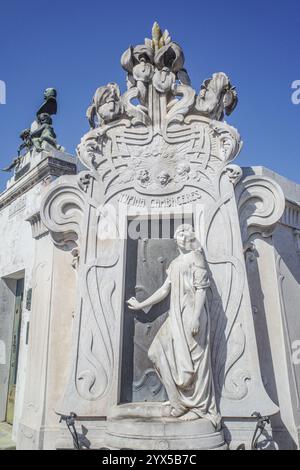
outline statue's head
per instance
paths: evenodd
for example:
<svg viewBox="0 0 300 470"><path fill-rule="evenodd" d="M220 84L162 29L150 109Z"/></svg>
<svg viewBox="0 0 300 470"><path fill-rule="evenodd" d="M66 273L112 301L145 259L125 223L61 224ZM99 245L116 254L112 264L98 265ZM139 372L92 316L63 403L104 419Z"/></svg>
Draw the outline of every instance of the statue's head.
<svg viewBox="0 0 300 470"><path fill-rule="evenodd" d="M137 174L137 179L142 182L140 183L145 183L149 181L150 179L150 175L148 170L146 169L140 169Z"/></svg>
<svg viewBox="0 0 300 470"><path fill-rule="evenodd" d="M44 92L44 99L46 100L52 97L52 98L56 98L57 97L57 93L56 89L52 88L47 88Z"/></svg>
<svg viewBox="0 0 300 470"><path fill-rule="evenodd" d="M183 162L179 162L176 169L177 169L177 173L179 176L183 176L187 175L190 171L190 166L187 162L181 161Z"/></svg>
<svg viewBox="0 0 300 470"><path fill-rule="evenodd" d="M47 124L52 125L52 119L50 115L46 113L42 113L37 117L39 124L44 125L42 124Z"/></svg>
<svg viewBox="0 0 300 470"><path fill-rule="evenodd" d="M183 224L178 227L175 232L174 238L176 239L177 244L180 249L185 249L183 250L189 251L193 250L195 247L196 238L194 230L191 224Z"/></svg>
<svg viewBox="0 0 300 470"><path fill-rule="evenodd" d="M117 118L122 112L122 106L120 90L116 83L108 83L107 85L102 87L98 88L95 94L94 101L99 117L102 120L106 123L111 121Z"/></svg>
<svg viewBox="0 0 300 470"><path fill-rule="evenodd" d="M23 130L20 135L20 138L23 140L27 139L30 135L31 134L31 130L28 128L24 130Z"/></svg>

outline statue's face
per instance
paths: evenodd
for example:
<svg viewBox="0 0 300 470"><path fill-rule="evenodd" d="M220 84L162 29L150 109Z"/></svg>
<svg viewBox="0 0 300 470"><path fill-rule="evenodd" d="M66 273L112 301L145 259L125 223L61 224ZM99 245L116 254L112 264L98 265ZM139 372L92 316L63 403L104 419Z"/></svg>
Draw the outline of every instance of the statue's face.
<svg viewBox="0 0 300 470"><path fill-rule="evenodd" d="M52 120L50 116L46 113L43 113L39 115L38 120L40 123L41 124L52 124Z"/></svg>
<svg viewBox="0 0 300 470"><path fill-rule="evenodd" d="M108 92L105 98L105 103L115 102L119 100L118 94L116 88L114 86L110 86L108 90Z"/></svg>
<svg viewBox="0 0 300 470"><path fill-rule="evenodd" d="M195 241L195 235L193 231L191 230L182 230L177 233L176 238L177 244L179 248L189 251L192 250L194 241Z"/></svg>
<svg viewBox="0 0 300 470"><path fill-rule="evenodd" d="M168 183L170 179L170 175L164 171L160 173L157 177L157 178L162 186L164 186Z"/></svg>
<svg viewBox="0 0 300 470"><path fill-rule="evenodd" d="M233 101L233 94L229 91L227 91L223 99L223 103L225 108L226 108L232 105Z"/></svg>
<svg viewBox="0 0 300 470"><path fill-rule="evenodd" d="M106 122L108 122L114 119L121 114L122 108L121 102L118 91L115 86L108 86L106 91L100 101L99 112L100 117Z"/></svg>
<svg viewBox="0 0 300 470"><path fill-rule="evenodd" d="M150 176L148 170L144 169L143 169L138 172L137 179L141 181L143 183L147 182L148 180L149 182Z"/></svg>

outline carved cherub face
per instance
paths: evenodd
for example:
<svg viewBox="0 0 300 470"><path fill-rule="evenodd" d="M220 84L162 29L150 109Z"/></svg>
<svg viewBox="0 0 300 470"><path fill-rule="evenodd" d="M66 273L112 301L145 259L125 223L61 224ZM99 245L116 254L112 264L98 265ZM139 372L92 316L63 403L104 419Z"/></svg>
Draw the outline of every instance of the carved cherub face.
<svg viewBox="0 0 300 470"><path fill-rule="evenodd" d="M150 180L150 176L148 170L144 169L140 169L137 175L137 178L141 183L145 183L149 181Z"/></svg>
<svg viewBox="0 0 300 470"><path fill-rule="evenodd" d="M175 237L177 244L179 248L187 251L191 251L193 248L196 240L194 231L192 226L188 224L185 224L178 227L175 233Z"/></svg>
<svg viewBox="0 0 300 470"><path fill-rule="evenodd" d="M169 182L170 180L170 176L166 171L162 171L157 177L158 180L162 186L166 186Z"/></svg>
<svg viewBox="0 0 300 470"><path fill-rule="evenodd" d="M184 162L180 162L177 166L177 174L182 177L186 176L190 171L190 167L188 163Z"/></svg>

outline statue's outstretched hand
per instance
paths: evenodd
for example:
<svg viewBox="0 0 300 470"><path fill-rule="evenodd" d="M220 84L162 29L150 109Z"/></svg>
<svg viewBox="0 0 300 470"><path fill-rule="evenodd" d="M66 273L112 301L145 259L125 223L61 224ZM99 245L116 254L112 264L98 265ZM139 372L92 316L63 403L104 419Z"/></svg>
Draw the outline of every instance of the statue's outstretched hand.
<svg viewBox="0 0 300 470"><path fill-rule="evenodd" d="M127 302L129 309L137 311L135 310L141 310L141 305L135 297L131 297L133 298L130 298Z"/></svg>
<svg viewBox="0 0 300 470"><path fill-rule="evenodd" d="M192 336L197 336L198 332L199 334L200 328L200 324L199 319L198 319L193 322L191 330Z"/></svg>

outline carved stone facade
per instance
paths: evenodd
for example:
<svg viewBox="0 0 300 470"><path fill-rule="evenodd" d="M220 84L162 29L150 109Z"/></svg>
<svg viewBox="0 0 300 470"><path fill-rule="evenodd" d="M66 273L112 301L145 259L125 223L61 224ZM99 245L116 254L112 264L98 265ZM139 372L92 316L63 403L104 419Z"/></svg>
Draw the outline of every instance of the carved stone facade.
<svg viewBox="0 0 300 470"><path fill-rule="evenodd" d="M295 283L299 255L293 261L292 275L284 260L291 252L300 253L299 218L300 197L287 199L288 189L276 175L257 169L242 169L233 162L241 150L242 142L238 131L223 120L237 106L237 93L225 73L217 73L203 83L198 93L191 86L181 47L155 23L152 36L143 44L128 48L121 57L121 64L127 73L127 90L123 95L115 82L97 89L87 115L91 127L78 146L78 157L87 169L75 175L63 175L48 186L39 208L29 218L36 241L35 273L32 302L32 316L23 410L18 439L18 448L70 448L72 442L56 414L77 413L82 448L177 449L234 449L240 444L250 447L256 421L253 413L271 417L271 423L261 441L261 447L291 447L299 445L297 434L300 373L286 352L294 347L299 327L289 300L297 290ZM141 305L166 282L169 267L181 262L173 236L182 223L191 225L201 246L209 281L206 286L206 310L209 314L209 359L217 410L221 417L221 427L214 426L204 413L201 419L185 420L166 414L167 393L163 378L147 354L154 339L172 313L167 300L145 307L136 316L130 311L127 300L134 296ZM280 231L288 226L290 243L283 244ZM48 230L52 239L51 251L44 249L45 236ZM11 213L17 212L24 203L20 200ZM286 253L279 254L285 244Z"/></svg>
<svg viewBox="0 0 300 470"><path fill-rule="evenodd" d="M142 423L143 406L124 393L126 372L130 373L134 357L127 343L134 344L139 324L127 330L129 313L125 303L132 288L126 266L134 254L134 248L130 247L131 221L173 219L190 218L205 253L211 276L209 295L211 330L211 360L218 409L224 418L250 418L258 404L263 415L273 415L279 410L266 393L261 378L243 248L243 244L258 227L267 231L281 218L284 207L284 197L278 185L267 178L257 177L245 179L239 183L242 173L240 167L230 164L240 151L242 144L238 131L223 121L224 113L232 111L237 101L236 93L225 74L220 73L205 81L198 96L183 71L184 57L180 46L173 42L167 32L161 34L155 25L152 41L129 49L123 54L121 62L128 74L128 91L121 96L118 85L112 83L98 89L88 113L92 129L84 136L78 148L79 157L88 170L75 177L64 176L51 186L42 203L41 212L42 221L50 231L55 245L76 251L77 262L78 293L69 381L57 410L63 413L71 409L79 416L94 418L99 415L107 420L107 427L102 437L102 445L117 447L123 435L123 446L131 446L133 429L127 429L132 416L140 416ZM147 429L141 423L141 438L137 446L159 446L162 435L147 435ZM161 413L145 402L144 406L151 420ZM149 367L141 365L139 383L149 377ZM224 445L221 436L214 445ZM152 242L151 237L145 236L145 244ZM173 446L166 433L167 446ZM201 447L201 431L198 443L192 444ZM144 290L150 289L150 285L143 285Z"/></svg>

